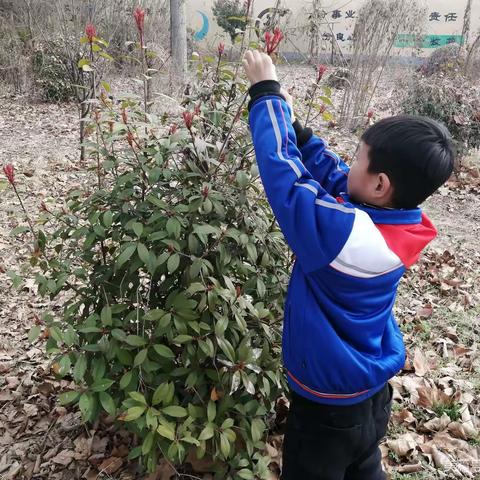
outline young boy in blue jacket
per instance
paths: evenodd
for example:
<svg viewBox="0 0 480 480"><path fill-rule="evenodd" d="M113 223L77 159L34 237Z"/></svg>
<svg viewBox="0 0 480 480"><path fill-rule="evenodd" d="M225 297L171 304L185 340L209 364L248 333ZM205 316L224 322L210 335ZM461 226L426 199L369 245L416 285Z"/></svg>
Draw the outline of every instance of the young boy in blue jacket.
<svg viewBox="0 0 480 480"><path fill-rule="evenodd" d="M405 349L401 332L392 312L398 285L407 268L416 262L422 250L436 235L436 229L418 206L438 189L451 175L454 164L454 151L448 130L437 122L423 117L400 116L384 119L368 129L362 137L355 161L350 169L336 154L329 150L327 143L293 119L293 108L277 80L275 67L268 55L250 50L244 57L244 67L252 85L250 89L249 119L259 170L268 200L286 239L296 257L285 302L283 337L283 360L291 392L291 402L284 441L282 480L378 480L387 478L382 470L379 444L386 432L392 404L392 387L387 381L404 367Z"/></svg>

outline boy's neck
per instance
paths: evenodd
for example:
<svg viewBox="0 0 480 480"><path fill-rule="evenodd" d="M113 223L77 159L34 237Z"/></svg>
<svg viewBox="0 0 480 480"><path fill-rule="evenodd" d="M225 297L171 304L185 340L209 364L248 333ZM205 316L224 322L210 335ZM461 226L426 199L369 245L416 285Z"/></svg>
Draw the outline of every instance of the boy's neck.
<svg viewBox="0 0 480 480"><path fill-rule="evenodd" d="M398 209L392 206L388 205L384 205L380 206L381 205L376 205L365 202L364 202L361 204L371 208L381 209L390 210L401 210L403 209Z"/></svg>

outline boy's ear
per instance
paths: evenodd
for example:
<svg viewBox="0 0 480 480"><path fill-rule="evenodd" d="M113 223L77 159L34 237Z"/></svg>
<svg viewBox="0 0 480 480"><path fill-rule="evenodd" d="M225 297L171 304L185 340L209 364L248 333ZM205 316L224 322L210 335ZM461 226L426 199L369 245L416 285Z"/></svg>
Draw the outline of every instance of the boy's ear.
<svg viewBox="0 0 480 480"><path fill-rule="evenodd" d="M375 190L375 194L379 197L388 197L392 195L392 185L390 180L388 176L384 173L379 173L377 177L377 184Z"/></svg>

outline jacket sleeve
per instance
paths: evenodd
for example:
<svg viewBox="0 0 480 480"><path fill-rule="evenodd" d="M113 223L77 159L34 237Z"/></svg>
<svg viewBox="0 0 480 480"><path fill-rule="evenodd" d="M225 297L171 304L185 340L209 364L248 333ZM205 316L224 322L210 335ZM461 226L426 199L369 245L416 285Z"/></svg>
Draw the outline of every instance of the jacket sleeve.
<svg viewBox="0 0 480 480"><path fill-rule="evenodd" d="M325 190L336 198L341 192L347 192L347 183L349 168L343 160L335 153L329 149L326 141L318 136L314 135L311 128L304 128L297 119L293 124L297 139L297 145L302 155L303 163L310 172L315 180L320 183Z"/></svg>
<svg viewBox="0 0 480 480"><path fill-rule="evenodd" d="M305 272L311 272L328 265L337 257L345 244L352 230L356 213L352 205L339 203L315 180L302 161L302 155L296 145L296 135L292 124L288 104L277 95L264 95L252 104L249 119L258 166L263 185L269 202L286 239Z"/></svg>

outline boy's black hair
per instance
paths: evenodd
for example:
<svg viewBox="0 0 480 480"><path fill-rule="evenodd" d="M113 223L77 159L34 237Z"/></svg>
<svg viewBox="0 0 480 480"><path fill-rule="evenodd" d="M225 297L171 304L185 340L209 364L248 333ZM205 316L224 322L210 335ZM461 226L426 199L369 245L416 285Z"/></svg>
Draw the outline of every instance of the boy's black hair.
<svg viewBox="0 0 480 480"><path fill-rule="evenodd" d="M438 122L426 117L403 115L383 119L366 130L360 139L369 147L369 173L385 173L389 178L394 190L393 207L406 209L415 208L423 202L448 180L453 171L455 160L455 152L451 136L447 128Z"/></svg>

